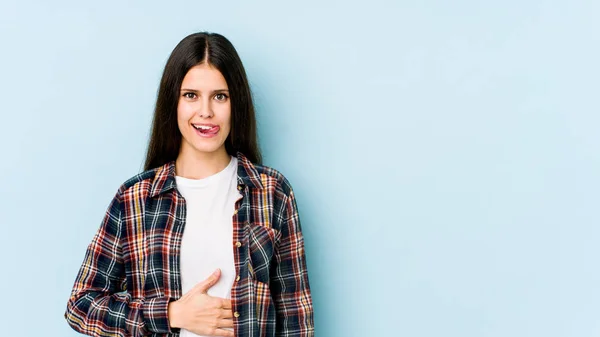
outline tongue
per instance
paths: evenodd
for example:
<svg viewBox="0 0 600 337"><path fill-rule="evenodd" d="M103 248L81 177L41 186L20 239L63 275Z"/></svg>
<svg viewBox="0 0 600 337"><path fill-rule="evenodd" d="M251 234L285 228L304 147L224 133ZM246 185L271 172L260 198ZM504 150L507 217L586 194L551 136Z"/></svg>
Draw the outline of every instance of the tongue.
<svg viewBox="0 0 600 337"><path fill-rule="evenodd" d="M210 128L212 129L203 130L205 129L200 129L200 132L207 134L212 134L216 133L218 129L216 128Z"/></svg>

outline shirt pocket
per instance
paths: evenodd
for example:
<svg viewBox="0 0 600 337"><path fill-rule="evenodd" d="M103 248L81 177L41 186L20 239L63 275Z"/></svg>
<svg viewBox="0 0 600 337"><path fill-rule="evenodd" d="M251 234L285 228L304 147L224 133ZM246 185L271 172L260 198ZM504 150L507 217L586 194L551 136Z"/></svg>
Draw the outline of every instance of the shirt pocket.
<svg viewBox="0 0 600 337"><path fill-rule="evenodd" d="M249 255L250 261L249 270L251 275L254 280L268 284L269 284L270 274L270 269L280 234L278 230L260 225L252 224L249 227Z"/></svg>

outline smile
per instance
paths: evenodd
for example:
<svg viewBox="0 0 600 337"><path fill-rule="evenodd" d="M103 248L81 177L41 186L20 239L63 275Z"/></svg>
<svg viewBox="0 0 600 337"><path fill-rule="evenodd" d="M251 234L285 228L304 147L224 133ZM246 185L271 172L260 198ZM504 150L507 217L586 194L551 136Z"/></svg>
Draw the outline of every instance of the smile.
<svg viewBox="0 0 600 337"><path fill-rule="evenodd" d="M208 125L192 124L192 125L199 135L203 137L212 137L216 135L219 131L220 127L216 125Z"/></svg>

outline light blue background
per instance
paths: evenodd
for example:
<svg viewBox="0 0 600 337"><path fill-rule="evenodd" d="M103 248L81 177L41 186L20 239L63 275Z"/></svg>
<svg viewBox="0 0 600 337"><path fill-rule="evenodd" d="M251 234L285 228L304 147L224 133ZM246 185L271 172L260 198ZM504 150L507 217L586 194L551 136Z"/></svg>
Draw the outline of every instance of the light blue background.
<svg viewBox="0 0 600 337"><path fill-rule="evenodd" d="M218 31L232 40L245 63L256 99L261 141L266 163L284 172L296 190L306 241L318 336L499 336L598 336L600 332L600 132L600 64L600 2L596 1L300 1L180 1L89 1L2 1L0 5L0 127L1 161L0 170L1 336L75 336L62 317L70 291L85 250L119 184L141 170L157 85L167 56L182 37L199 30Z"/></svg>

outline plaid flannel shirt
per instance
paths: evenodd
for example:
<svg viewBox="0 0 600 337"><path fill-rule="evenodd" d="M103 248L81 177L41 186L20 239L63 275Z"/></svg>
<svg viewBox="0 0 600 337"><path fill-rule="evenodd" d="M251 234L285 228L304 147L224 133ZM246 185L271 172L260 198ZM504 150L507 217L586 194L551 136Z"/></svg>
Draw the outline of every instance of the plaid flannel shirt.
<svg viewBox="0 0 600 337"><path fill-rule="evenodd" d="M100 227L88 247L68 302L65 317L71 327L81 333L93 336L179 336L180 329L170 327L167 312L168 304L182 296L179 261L182 236L186 217L186 201L176 189L174 161L160 167L143 172L128 180L119 188L106 213ZM238 188L243 196L236 203L233 218L233 248L236 273L240 276L231 289L235 336L314 336L313 309L305 258L303 238L295 198L291 185L282 174L271 168L251 163L243 154L238 152Z"/></svg>

